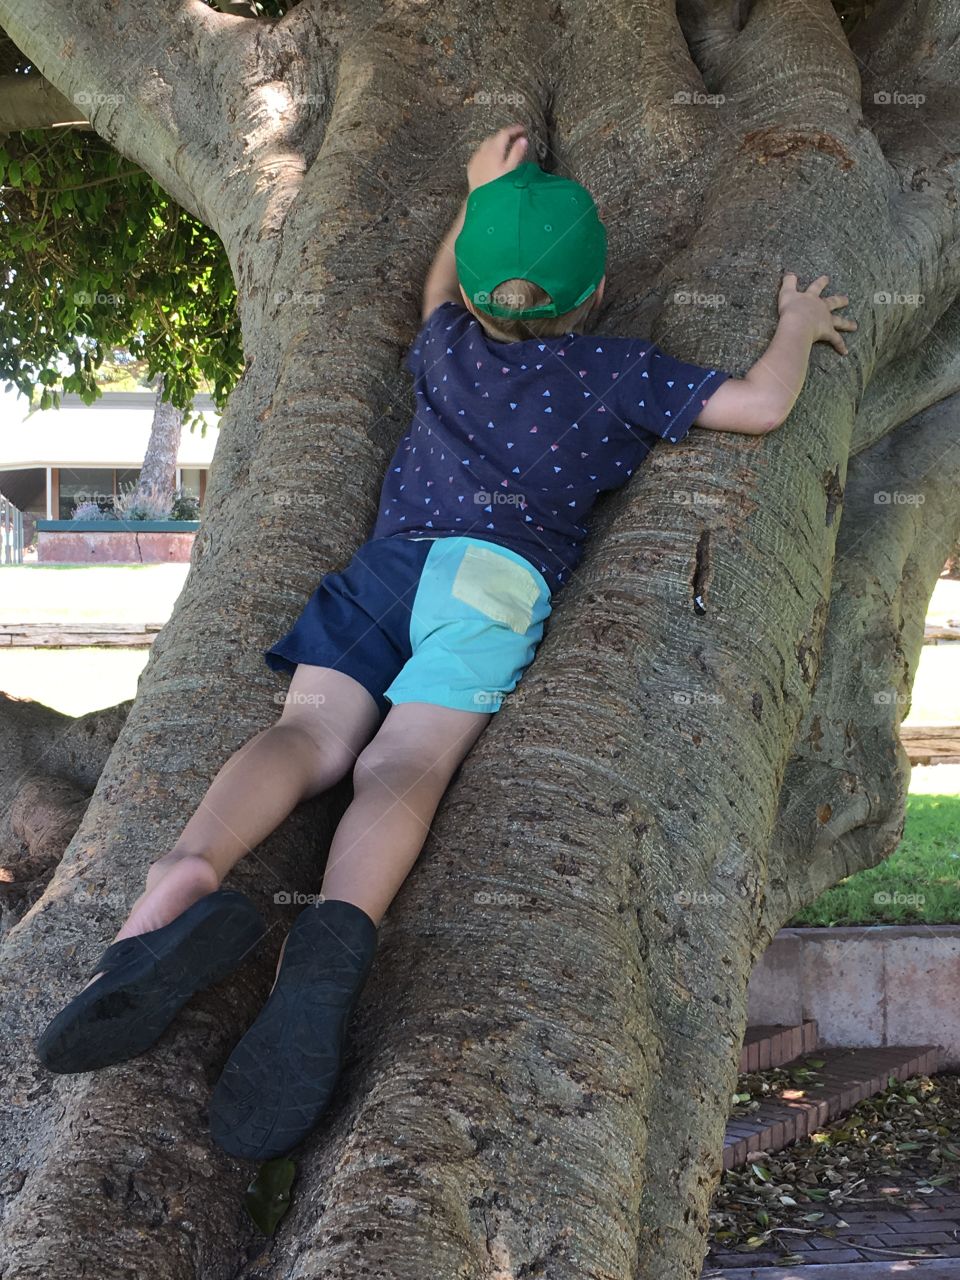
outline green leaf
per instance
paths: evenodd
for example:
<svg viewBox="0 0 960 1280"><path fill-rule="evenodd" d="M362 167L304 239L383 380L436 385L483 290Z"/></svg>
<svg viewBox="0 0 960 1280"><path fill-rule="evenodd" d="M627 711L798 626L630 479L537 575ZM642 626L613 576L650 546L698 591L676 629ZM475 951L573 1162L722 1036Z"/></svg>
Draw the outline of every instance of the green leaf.
<svg viewBox="0 0 960 1280"><path fill-rule="evenodd" d="M286 1158L279 1158L263 1164L248 1187L244 1199L244 1205L247 1213L257 1227L266 1235L272 1235L279 1223L290 1207L290 1191L297 1170L294 1162Z"/></svg>
<svg viewBox="0 0 960 1280"><path fill-rule="evenodd" d="M752 1162L750 1167L756 1177L765 1182L769 1182L771 1174L761 1166Z"/></svg>

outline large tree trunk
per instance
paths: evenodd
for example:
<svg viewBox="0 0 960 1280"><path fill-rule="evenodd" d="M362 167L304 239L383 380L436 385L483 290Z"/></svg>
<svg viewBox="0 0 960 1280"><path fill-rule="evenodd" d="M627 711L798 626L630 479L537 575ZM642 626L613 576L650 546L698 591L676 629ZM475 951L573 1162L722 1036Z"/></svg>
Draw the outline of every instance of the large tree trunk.
<svg viewBox="0 0 960 1280"><path fill-rule="evenodd" d="M340 10L309 0L275 23L216 14L196 0L165 7L76 0L0 0L0 22L58 91L109 95L90 123L223 237L237 280L248 363L225 413L189 577L83 818L46 893L4 941L6 1280L62 1274L178 1280L436 1277L440 1280L691 1278L699 1271L753 962L777 929L826 885L887 855L899 838L907 764L896 735L917 662L926 599L958 530L957 184L959 13L945 1L879 5L852 52L826 0L729 4L669 3L473 3ZM212 1081L266 989L288 914L271 905L277 890L315 889L342 795L301 809L234 874L276 922L255 970L191 1005L151 1055L97 1075L52 1079L32 1061L30 1037L76 988L227 754L275 717L277 683L260 654L289 624L321 573L343 564L371 527L383 469L413 405L400 359L416 329L420 280L463 190L463 160L481 135L517 116L530 125L547 159L577 175L597 194L611 236L605 331L649 334L679 356L744 371L771 336L780 271L828 272L861 324L847 359L816 347L808 386L785 427L761 441L696 432L678 449L662 449L601 512L583 568L561 596L536 662L459 772L420 861L388 914L338 1101L302 1155L294 1208L265 1252L238 1209L249 1171L211 1145L203 1116ZM873 104L887 88L926 95L924 107ZM923 296L920 306L874 301L878 294ZM888 71L908 51L911 83Z"/></svg>

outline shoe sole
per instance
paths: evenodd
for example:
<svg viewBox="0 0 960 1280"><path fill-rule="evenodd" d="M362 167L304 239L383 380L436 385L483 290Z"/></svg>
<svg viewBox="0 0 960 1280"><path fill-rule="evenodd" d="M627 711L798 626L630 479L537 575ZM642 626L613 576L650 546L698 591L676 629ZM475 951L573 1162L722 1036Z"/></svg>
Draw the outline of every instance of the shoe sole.
<svg viewBox="0 0 960 1280"><path fill-rule="evenodd" d="M309 926L295 927L289 936L276 984L255 1023L237 1044L212 1094L209 1112L211 1135L223 1150L242 1159L264 1161L287 1153L312 1131L329 1104L341 1073L347 1029L365 980L347 960L338 975L337 956L322 956L323 972L316 973L316 939L311 937ZM347 1005L343 1005L344 979L355 990Z"/></svg>
<svg viewBox="0 0 960 1280"><path fill-rule="evenodd" d="M145 934L142 955L105 974L78 994L50 1024L35 1044L37 1055L48 1069L59 1074L83 1073L139 1056L153 1045L190 997L227 977L266 931L254 905L240 893L220 891L200 899L162 930ZM149 939L160 931L165 935L152 946Z"/></svg>

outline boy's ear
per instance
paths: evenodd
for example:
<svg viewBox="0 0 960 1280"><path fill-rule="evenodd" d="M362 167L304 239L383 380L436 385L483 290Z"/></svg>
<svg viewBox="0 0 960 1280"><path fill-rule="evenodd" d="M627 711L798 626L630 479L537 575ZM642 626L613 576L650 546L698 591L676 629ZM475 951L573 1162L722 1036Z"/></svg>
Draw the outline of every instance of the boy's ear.
<svg viewBox="0 0 960 1280"><path fill-rule="evenodd" d="M458 281L458 288L464 305L470 312L476 316L476 312L469 297L465 292L461 284Z"/></svg>

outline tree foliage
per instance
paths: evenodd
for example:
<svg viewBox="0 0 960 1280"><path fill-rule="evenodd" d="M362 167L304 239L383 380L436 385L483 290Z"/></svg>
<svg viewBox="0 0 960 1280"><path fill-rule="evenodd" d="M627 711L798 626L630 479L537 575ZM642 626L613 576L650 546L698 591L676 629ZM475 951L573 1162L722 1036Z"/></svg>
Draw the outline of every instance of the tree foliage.
<svg viewBox="0 0 960 1280"><path fill-rule="evenodd" d="M112 347L123 347L146 364L148 377L162 374L172 404L187 410L200 384L208 381L216 404L221 408L243 364L234 282L220 239L171 200L151 178L94 133L71 129L8 134L0 147L0 375L27 395L42 387L40 403L45 408L59 404L59 391L78 392L87 404L98 398L97 369Z"/></svg>

